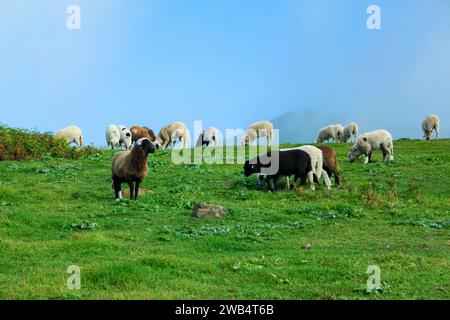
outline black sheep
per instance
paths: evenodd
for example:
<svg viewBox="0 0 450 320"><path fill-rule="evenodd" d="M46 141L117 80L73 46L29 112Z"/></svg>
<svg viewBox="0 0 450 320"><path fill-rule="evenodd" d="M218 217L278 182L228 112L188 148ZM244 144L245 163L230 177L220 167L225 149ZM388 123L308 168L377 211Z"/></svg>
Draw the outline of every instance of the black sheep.
<svg viewBox="0 0 450 320"><path fill-rule="evenodd" d="M277 191L277 182L281 176L289 176L294 175L294 184L299 177L303 186L306 182L307 177L309 182L313 184L313 176L310 156L305 151L296 149L298 150L278 151L268 152L267 154L257 157L249 161L247 160L244 165L244 175L247 177L254 173L258 173L267 174L266 182L270 191ZM274 182L272 187L270 181Z"/></svg>

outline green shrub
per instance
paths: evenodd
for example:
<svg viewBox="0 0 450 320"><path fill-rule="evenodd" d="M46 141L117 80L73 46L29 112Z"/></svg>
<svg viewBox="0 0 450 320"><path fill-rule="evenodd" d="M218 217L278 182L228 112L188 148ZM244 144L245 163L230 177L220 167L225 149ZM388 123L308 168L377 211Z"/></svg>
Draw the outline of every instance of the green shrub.
<svg viewBox="0 0 450 320"><path fill-rule="evenodd" d="M5 161L9 160L16 161L20 161L34 159L39 159L43 157L62 158L77 159L84 155L89 155L97 152L93 147L88 147L83 150L78 150L68 146L66 142L62 139L57 139L50 132L41 133L37 131L12 128L0 124L0 161Z"/></svg>

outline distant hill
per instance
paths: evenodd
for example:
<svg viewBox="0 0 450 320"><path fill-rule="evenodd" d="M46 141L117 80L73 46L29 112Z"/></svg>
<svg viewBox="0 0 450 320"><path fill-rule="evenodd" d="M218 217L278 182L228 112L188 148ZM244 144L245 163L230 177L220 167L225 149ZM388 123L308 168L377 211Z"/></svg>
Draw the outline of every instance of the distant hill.
<svg viewBox="0 0 450 320"><path fill-rule="evenodd" d="M347 116L336 113L322 112L319 110L308 109L306 110L298 110L292 111L272 120L275 128L280 130L280 143L307 143L315 141L315 139L320 128L324 127L330 124L339 123L344 125L350 121Z"/></svg>

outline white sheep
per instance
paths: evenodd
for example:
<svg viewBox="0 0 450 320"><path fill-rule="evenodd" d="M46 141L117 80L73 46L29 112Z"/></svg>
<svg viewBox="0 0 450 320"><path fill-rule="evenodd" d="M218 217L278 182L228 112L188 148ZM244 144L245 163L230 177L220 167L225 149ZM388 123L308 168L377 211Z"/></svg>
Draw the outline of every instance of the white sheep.
<svg viewBox="0 0 450 320"><path fill-rule="evenodd" d="M257 140L258 138L265 137L267 138L267 144L270 146L272 142L273 134L273 125L271 122L267 121L262 121L251 124L250 126L249 126L242 139L242 142L243 146L247 146L251 143Z"/></svg>
<svg viewBox="0 0 450 320"><path fill-rule="evenodd" d="M335 133L337 142L341 142L343 141L344 131L345 128L340 124L336 124L334 125L335 129Z"/></svg>
<svg viewBox="0 0 450 320"><path fill-rule="evenodd" d="M359 128L357 123L353 122L349 123L344 129L342 138L342 142L348 142L352 140L354 137L356 142L356 136L357 138Z"/></svg>
<svg viewBox="0 0 450 320"><path fill-rule="evenodd" d="M112 124L107 127L105 135L107 146L111 148L113 150L118 147L119 147L121 135L120 130L116 125L112 125Z"/></svg>
<svg viewBox="0 0 450 320"><path fill-rule="evenodd" d="M317 143L322 143L331 139L334 141L332 142L336 142L339 140L343 133L343 128L342 126L338 124L339 125L330 125L321 129L320 130L316 139Z"/></svg>
<svg viewBox="0 0 450 320"><path fill-rule="evenodd" d="M124 149L129 150L131 149L132 143L132 135L130 129L122 125L119 125L118 127L120 131L120 140L119 145L123 147Z"/></svg>
<svg viewBox="0 0 450 320"><path fill-rule="evenodd" d="M182 122L177 121L163 127L160 131L155 141L155 147L165 149L171 145L174 146L178 140L181 142L183 149L190 147L190 134L188 129L186 125Z"/></svg>
<svg viewBox="0 0 450 320"><path fill-rule="evenodd" d="M394 148L393 144L392 135L388 131L384 130L377 130L371 132L360 135L357 139L355 143L348 153L349 161L354 162L361 154L365 154L365 159L364 164L370 163L371 159L372 152L376 150L381 150L383 154L383 161L390 160L394 160Z"/></svg>
<svg viewBox="0 0 450 320"><path fill-rule="evenodd" d="M219 131L216 127L210 127L206 129L200 134L196 143L196 147L201 147L205 145L208 147L210 145L214 144L214 146L217 146L220 142L218 139L220 138Z"/></svg>
<svg viewBox="0 0 450 320"><path fill-rule="evenodd" d="M73 143L77 145L79 149L83 149L83 137L81 129L77 126L71 125L56 132L55 137L64 138L67 142L68 144Z"/></svg>
<svg viewBox="0 0 450 320"><path fill-rule="evenodd" d="M426 140L431 140L432 138L432 133L434 129L436 136L436 140L440 139L439 138L439 128L440 120L438 116L433 114L430 114L423 120L422 125L422 129L424 133L424 138L425 136Z"/></svg>

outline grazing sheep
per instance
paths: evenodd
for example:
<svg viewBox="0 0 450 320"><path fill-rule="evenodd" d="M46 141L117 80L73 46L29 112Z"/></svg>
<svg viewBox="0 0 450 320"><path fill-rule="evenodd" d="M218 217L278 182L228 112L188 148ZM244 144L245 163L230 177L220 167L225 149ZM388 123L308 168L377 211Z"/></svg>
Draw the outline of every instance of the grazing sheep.
<svg viewBox="0 0 450 320"><path fill-rule="evenodd" d="M316 147L322 150L323 158L323 168L327 173L330 178L333 174L334 175L335 183L336 186L340 186L340 182L339 169L337 158L335 150L329 147L324 145L319 145L321 146Z"/></svg>
<svg viewBox="0 0 450 320"><path fill-rule="evenodd" d="M132 150L122 151L115 155L112 160L112 173L113 187L115 191L115 198L118 202L122 196L121 187L122 183L127 183L130 189L130 199L136 200L138 196L140 184L148 174L148 154L155 152L155 145L147 138L142 138L136 141L134 148Z"/></svg>
<svg viewBox="0 0 450 320"><path fill-rule="evenodd" d="M342 142L349 142L354 137L355 139L355 141L358 134L358 130L359 130L357 123L353 122L349 123L344 129L343 133Z"/></svg>
<svg viewBox="0 0 450 320"><path fill-rule="evenodd" d="M251 160L252 161L247 160L244 165L244 175L247 177L254 173L261 173L265 174L264 170L271 167L272 163L272 159L277 159L278 155L278 165L275 174L268 174L265 180L270 191L277 191L277 182L281 176L289 176L294 175L294 181L295 183L299 177L301 180L301 184L304 185L307 179L309 181L312 189L314 189L313 174L313 170L311 164L311 158L304 150L289 150L287 151L271 151L262 156L259 156ZM273 186L270 183L272 180Z"/></svg>
<svg viewBox="0 0 450 320"><path fill-rule="evenodd" d="M120 145L121 135L120 129L115 125L109 125L106 130L106 134L105 135L108 148L109 147L113 150Z"/></svg>
<svg viewBox="0 0 450 320"><path fill-rule="evenodd" d="M373 151L377 150L381 150L383 154L383 161L387 160L389 155L389 160L394 160L393 144L392 135L388 131L384 130L377 130L372 132L366 133L358 137L354 145L350 150L348 154L349 160L352 164L361 154L365 154L365 159L364 164L371 162L371 156Z"/></svg>
<svg viewBox="0 0 450 320"><path fill-rule="evenodd" d="M212 146L213 142L215 146L217 145L219 136L219 132L217 128L211 127L206 129L200 134L196 143L196 147L201 147L205 146L207 147L211 144Z"/></svg>
<svg viewBox="0 0 450 320"><path fill-rule="evenodd" d="M335 126L334 124L336 139L334 139L338 142L342 142L343 141L344 131L345 128L340 124L336 124Z"/></svg>
<svg viewBox="0 0 450 320"><path fill-rule="evenodd" d="M331 182L328 175L327 171L323 170L324 159L323 158L322 150L314 146L310 145L305 145L299 147L284 149L279 150L281 151L298 150L302 150L308 153L311 159L311 164L313 171L315 181L319 181L323 174L324 181L327 188L330 189L331 187Z"/></svg>
<svg viewBox="0 0 450 320"><path fill-rule="evenodd" d="M130 150L132 145L132 135L131 130L122 125L119 125L118 127L120 131L120 140L119 145L123 147L127 150Z"/></svg>
<svg viewBox="0 0 450 320"><path fill-rule="evenodd" d="M190 134L188 129L186 125L182 122L177 121L167 125L162 128L159 133L155 141L156 148L167 149L170 145L174 146L178 139L182 144L183 149L190 147Z"/></svg>
<svg viewBox="0 0 450 320"><path fill-rule="evenodd" d="M132 137L132 143L142 138L147 138L151 141L154 142L156 137L154 133L150 128L146 127L136 126L134 126L130 128L130 130Z"/></svg>
<svg viewBox="0 0 450 320"><path fill-rule="evenodd" d="M273 125L271 122L267 121L262 121L251 124L248 128L242 139L242 142L243 146L247 146L254 141L256 141L258 138L265 137L267 138L267 145L271 145L272 140L273 136Z"/></svg>
<svg viewBox="0 0 450 320"><path fill-rule="evenodd" d="M429 114L422 123L422 129L424 133L424 137L428 140L432 139L432 133L434 129L436 136L436 140L440 139L439 138L439 128L440 120L438 116L433 114Z"/></svg>
<svg viewBox="0 0 450 320"><path fill-rule="evenodd" d="M67 141L68 144L73 143L77 145L79 149L83 149L83 136L80 128L76 126L72 125L57 131L54 137L58 137L63 138Z"/></svg>
<svg viewBox="0 0 450 320"><path fill-rule="evenodd" d="M331 180L330 182L328 171L324 170L324 158L323 153L321 149L311 145L306 145L298 147L283 149L279 151L302 150L308 153L311 159L311 164L314 176L314 181L318 182L323 174L323 178L326 186L329 190L331 187ZM258 174L258 179L260 183L264 182L267 178L267 176L263 174ZM288 175L286 181L287 185L287 189L289 189L289 178ZM314 185L312 188L314 189Z"/></svg>
<svg viewBox="0 0 450 320"><path fill-rule="evenodd" d="M339 125L330 125L324 128L320 129L320 130L316 139L317 143L322 143L331 139L335 142L339 141L340 137L342 137L343 133L343 128L342 126L338 124Z"/></svg>

